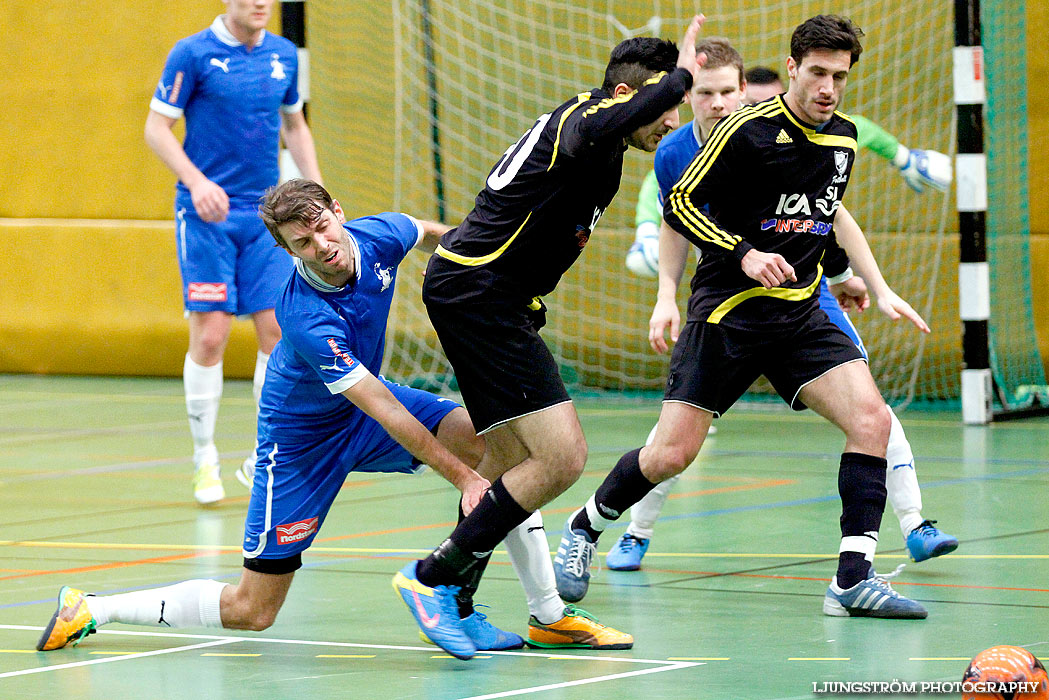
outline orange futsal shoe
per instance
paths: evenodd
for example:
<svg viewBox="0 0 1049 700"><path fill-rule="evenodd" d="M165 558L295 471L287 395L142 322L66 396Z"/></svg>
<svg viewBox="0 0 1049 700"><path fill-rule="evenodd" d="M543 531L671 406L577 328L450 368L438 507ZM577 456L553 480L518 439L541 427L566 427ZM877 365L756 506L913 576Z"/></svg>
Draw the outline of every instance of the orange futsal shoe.
<svg viewBox="0 0 1049 700"><path fill-rule="evenodd" d="M37 651L47 651L62 648L71 642L75 646L86 636L96 631L97 624L89 611L85 601L86 594L82 591L63 585L58 596L58 608L43 633L36 646Z"/></svg>
<svg viewBox="0 0 1049 700"><path fill-rule="evenodd" d="M599 650L618 650L631 649L633 645L633 636L602 624L587 612L573 605L566 605L562 619L548 625L539 622L534 616L530 616L527 644L535 648L581 648Z"/></svg>

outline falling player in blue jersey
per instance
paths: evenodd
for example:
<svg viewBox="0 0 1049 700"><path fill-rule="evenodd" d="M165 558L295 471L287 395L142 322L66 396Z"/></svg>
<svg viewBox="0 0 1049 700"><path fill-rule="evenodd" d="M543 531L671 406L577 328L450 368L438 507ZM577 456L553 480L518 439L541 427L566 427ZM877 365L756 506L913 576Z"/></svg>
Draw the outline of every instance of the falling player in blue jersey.
<svg viewBox="0 0 1049 700"><path fill-rule="evenodd" d="M726 39L706 39L696 48L708 56L707 64L700 70L689 94L689 101L695 115L694 120L668 135L657 149L651 189L639 195L649 200L637 207L654 213L655 221L651 226L658 238L663 201L678 177L702 146L714 125L742 105L771 98L783 92L781 83L766 80L755 87L743 75L765 78L764 73L743 72L743 60ZM890 409L891 426L887 455L886 496L897 516L908 552L916 563L953 551L958 545L957 539L939 530L932 521L923 517L921 494L915 471L913 453L899 421ZM631 509L631 522L607 554L606 563L609 569L629 571L639 569L652 537L655 523L669 494L679 479L680 474L660 483ZM657 352L666 353L664 335L668 325L672 341L676 341L680 322L675 299L678 284L660 284L660 301L653 314L650 340ZM820 285L820 306L833 322L851 338L866 356L866 350L856 328L829 289L825 278ZM864 275L883 310L892 315L898 305L874 264ZM671 233L666 242L671 249L682 248L685 240ZM671 265L678 281L682 271ZM658 263L658 244L653 256Z"/></svg>
<svg viewBox="0 0 1049 700"><path fill-rule="evenodd" d="M175 202L176 240L185 308L189 324L189 347L183 367L187 411L194 448L194 496L203 505L224 498L214 434L223 383L222 362L234 315L252 316L258 343L254 380L256 407L268 357L281 334L273 313L277 294L292 265L285 253L275 248L255 210L263 192L278 182L278 144L281 136L303 176L320 181L314 144L297 87L298 64L295 44L265 31L275 0L225 0L228 9L205 30L177 42L170 53L150 106L145 127L146 142L178 179ZM184 116L186 139L181 145L171 129ZM247 458L237 475L245 483L255 458Z"/></svg>
<svg viewBox="0 0 1049 700"><path fill-rule="evenodd" d="M318 183L294 179L269 192L260 213L275 240L294 259L294 272L286 279L275 309L284 334L271 355L262 394L258 425L259 455L245 527L243 576L236 586L209 580L186 581L172 586L113 596L86 596L80 589L62 587L57 611L38 644L39 651L61 648L109 622L177 627L198 626L261 630L274 623L304 552L312 543L349 472L416 472L426 463L462 491L461 513L469 513L490 483L470 468L480 462L485 446L466 411L452 401L387 381L378 375L399 262L414 248L431 253L448 226L391 213L345 221L342 208ZM546 600L557 599L553 629L606 636L622 634L563 604L557 596L545 537L538 552L520 543L535 539L517 530L507 538L507 549L526 590L530 612L541 615ZM494 628L469 600L455 611L476 649L510 649L524 645L521 636ZM544 628L541 640L554 634ZM584 646L552 643L542 646Z"/></svg>

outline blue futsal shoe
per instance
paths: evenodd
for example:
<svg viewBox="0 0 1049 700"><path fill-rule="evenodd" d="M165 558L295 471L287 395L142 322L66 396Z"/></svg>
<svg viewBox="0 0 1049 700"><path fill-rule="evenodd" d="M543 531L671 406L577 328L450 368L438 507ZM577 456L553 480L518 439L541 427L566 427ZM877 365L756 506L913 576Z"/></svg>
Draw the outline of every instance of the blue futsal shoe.
<svg viewBox="0 0 1049 700"><path fill-rule="evenodd" d="M902 564L894 573L882 576L876 574L872 565L867 579L858 583L850 588L844 590L838 587L836 575L827 590L823 605L823 613L831 616L850 617L871 617L891 619L923 619L927 617L927 611L921 604L903 596L893 590L886 579L896 575L903 569Z"/></svg>
<svg viewBox="0 0 1049 700"><path fill-rule="evenodd" d="M640 569L641 561L648 549L651 540L637 537L629 533L623 533L606 556L606 565L610 570L623 571L635 571Z"/></svg>
<svg viewBox="0 0 1049 700"><path fill-rule="evenodd" d="M467 617L461 619L462 628L478 651L502 651L522 648L525 642L521 636L498 628L488 621L486 615L475 609L473 613ZM424 642L433 643L424 632L420 631L420 637Z"/></svg>
<svg viewBox="0 0 1049 700"><path fill-rule="evenodd" d="M574 530L570 527L577 511L567 519L553 565L557 589L562 599L566 602L573 603L582 600L587 593L590 576L590 567L597 547L584 530L578 529Z"/></svg>
<svg viewBox="0 0 1049 700"><path fill-rule="evenodd" d="M415 618L422 632L439 647L456 658L466 660L472 658L476 652L476 647L465 631L459 616L456 596L461 588L457 586L441 585L431 588L420 583L415 575L418 562L410 562L393 579L392 584Z"/></svg>
<svg viewBox="0 0 1049 700"><path fill-rule="evenodd" d="M958 539L943 532L934 526L935 520L925 520L907 535L906 544L910 557L915 562L920 562L949 553L958 548Z"/></svg>

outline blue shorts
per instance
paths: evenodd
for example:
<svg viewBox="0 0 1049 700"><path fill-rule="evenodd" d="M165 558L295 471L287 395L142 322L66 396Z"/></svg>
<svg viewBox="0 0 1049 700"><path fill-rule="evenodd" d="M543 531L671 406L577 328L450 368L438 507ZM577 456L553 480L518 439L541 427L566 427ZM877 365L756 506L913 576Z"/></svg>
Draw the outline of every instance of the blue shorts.
<svg viewBox="0 0 1049 700"><path fill-rule="evenodd" d="M858 332L849 317L829 290L825 277L820 284L820 290L819 305L833 323L847 335L856 345L865 359L869 360L868 353Z"/></svg>
<svg viewBox="0 0 1049 700"><path fill-rule="evenodd" d="M205 223L198 217L189 197L181 195L176 198L176 243L183 286L184 306L187 311L221 311L238 315L243 315L274 308L280 291L293 269L292 259L282 248L278 247L259 217L255 202L231 200L229 214L223 223Z"/></svg>
<svg viewBox="0 0 1049 700"><path fill-rule="evenodd" d="M418 461L389 435L376 421L360 412L360 419L347 426L316 433L309 441L275 442L265 436L266 427L260 425L255 476L246 520L243 547L245 560L280 560L296 556L309 547L349 472L415 473L420 469ZM395 384L380 378L400 402L431 432L459 404L423 391Z"/></svg>

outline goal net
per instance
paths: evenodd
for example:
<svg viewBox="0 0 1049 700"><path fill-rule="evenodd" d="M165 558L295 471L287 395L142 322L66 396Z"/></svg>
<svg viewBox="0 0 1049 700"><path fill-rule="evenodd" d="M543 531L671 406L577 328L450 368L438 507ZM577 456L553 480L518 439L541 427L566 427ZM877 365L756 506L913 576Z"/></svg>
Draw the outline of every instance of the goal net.
<svg viewBox="0 0 1049 700"><path fill-rule="evenodd" d="M331 147L348 156L335 167L323 164L329 184L359 193L359 205L385 207L455 224L467 214L494 161L541 115L575 94L599 86L611 47L630 35L655 35L679 40L696 5L675 0L393 0L388 7L331 0L311 0L309 17L315 129L322 154ZM951 50L953 45L952 3L876 0L831 3L802 0L714 0L699 7L709 17L701 35L729 37L749 66L766 65L784 74L792 28L814 13L834 12L851 17L866 33L864 54L852 73L841 110L871 118L908 146L954 153ZM892 166L873 153L861 152L847 195L847 204L865 230L891 286L931 322L934 333L927 337L872 310L854 317L870 353L872 369L882 391L892 403L958 397L962 331L957 309L957 222L952 194L911 192ZM551 311L543 333L573 390L661 391L668 360L653 353L647 345L647 322L655 294L655 281L633 277L623 262L633 238L633 217L640 182L652 165L652 156L631 149L626 159L621 190L603 218L584 254L546 301ZM419 299L425 256L410 256L402 268L388 339L386 373L400 381L437 390L454 389L453 377ZM370 80L386 81L373 106L361 92ZM347 22L365 27L345 36L332 28ZM1033 330L1016 340L1027 353L1033 345ZM394 55L385 61L387 28ZM683 105L682 123L693 116ZM380 150L390 162L377 162Z"/></svg>

